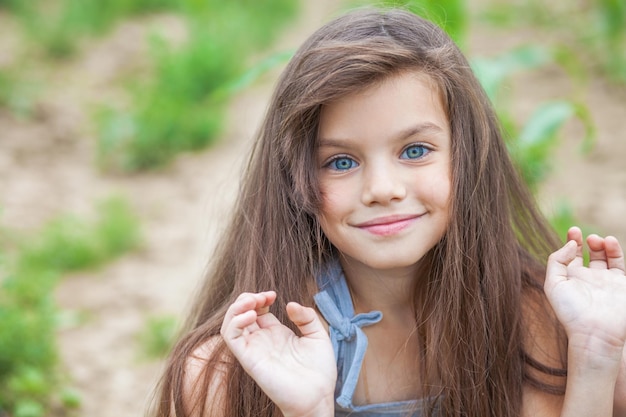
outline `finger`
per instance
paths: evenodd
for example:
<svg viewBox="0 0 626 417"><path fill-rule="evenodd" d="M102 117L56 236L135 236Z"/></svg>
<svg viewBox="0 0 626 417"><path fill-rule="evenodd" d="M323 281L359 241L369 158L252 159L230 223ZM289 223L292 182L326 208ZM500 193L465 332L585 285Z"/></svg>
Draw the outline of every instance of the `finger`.
<svg viewBox="0 0 626 417"><path fill-rule="evenodd" d="M286 308L288 316L300 331L303 337L306 337L316 339L328 338L328 335L315 310L311 308L305 307L295 302L291 302L287 304Z"/></svg>
<svg viewBox="0 0 626 417"><path fill-rule="evenodd" d="M607 265L609 269L621 271L622 273L626 273L625 262L624 257L624 253L619 242L615 237L611 236L607 236L605 239L605 248L607 259Z"/></svg>
<svg viewBox="0 0 626 417"><path fill-rule="evenodd" d="M223 320L221 332L223 332L235 316L243 313L251 309L254 302L254 294L248 293L241 293L237 298L234 303L229 306L226 312Z"/></svg>
<svg viewBox="0 0 626 417"><path fill-rule="evenodd" d="M225 316L227 318L231 318L246 311L251 310L263 311L271 305L276 300L276 293L273 291L266 291L268 292L252 293L243 293L239 295L233 304L229 307Z"/></svg>
<svg viewBox="0 0 626 417"><path fill-rule="evenodd" d="M249 310L232 317L229 321L224 320L221 330L221 334L226 342L233 341L255 330L251 327L256 326L257 313L253 310Z"/></svg>
<svg viewBox="0 0 626 417"><path fill-rule="evenodd" d="M607 269L607 256L605 248L605 242L604 238L594 234L587 236L587 243L589 250L590 260L589 267L595 269Z"/></svg>
<svg viewBox="0 0 626 417"><path fill-rule="evenodd" d="M546 270L546 278L544 286L546 291L551 291L558 283L568 279L568 267L577 259L578 247L578 243L574 240L569 240L563 247L551 254L548 260Z"/></svg>
<svg viewBox="0 0 626 417"><path fill-rule="evenodd" d="M268 328L277 325L282 325L282 323L278 320L274 314L270 313L266 313L257 317L256 324L257 324L259 328L263 329L264 328Z"/></svg>
<svg viewBox="0 0 626 417"><path fill-rule="evenodd" d="M256 317L258 317L258 311L262 312L270 306L276 300L276 294L273 290L268 292L254 293L244 293L240 294L232 305L228 309L224 318L221 331L223 335L230 327L232 322L238 317L252 311L254 312L254 320L250 323L247 319L244 327L248 327L248 330L252 332L258 329L255 323ZM241 324L234 324L240 328ZM247 318L252 316L243 316ZM240 319L236 322L239 323Z"/></svg>
<svg viewBox="0 0 626 417"><path fill-rule="evenodd" d="M275 292L273 291L266 291L268 292L259 293L260 297L264 297L264 301L262 305L255 308L256 311L258 316L261 316L268 313L269 311L270 306L275 302L277 296Z"/></svg>
<svg viewBox="0 0 626 417"><path fill-rule="evenodd" d="M583 266L583 236L582 232L580 228L575 226L568 229L567 237L568 241L575 241L577 245L575 259L571 262L571 266L576 267Z"/></svg>

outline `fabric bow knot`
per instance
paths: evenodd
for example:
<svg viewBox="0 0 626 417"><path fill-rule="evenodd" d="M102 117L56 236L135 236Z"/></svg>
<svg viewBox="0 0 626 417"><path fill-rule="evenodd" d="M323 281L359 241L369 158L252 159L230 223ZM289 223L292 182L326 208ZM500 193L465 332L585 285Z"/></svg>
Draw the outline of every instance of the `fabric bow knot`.
<svg viewBox="0 0 626 417"><path fill-rule="evenodd" d="M330 325L331 341L336 354L339 358L338 345L339 341L347 341L351 343L354 354L351 365L346 372L342 372L341 377L342 381L340 393L336 400L338 404L345 408L352 407L352 400L361 368L368 342L367 337L361 328L380 322L383 316L380 311L372 311L368 313L361 313L349 318L342 315L340 311L327 291L322 291L314 296L317 306ZM339 300L349 299L349 296L341 298ZM351 305L349 310L353 312Z"/></svg>

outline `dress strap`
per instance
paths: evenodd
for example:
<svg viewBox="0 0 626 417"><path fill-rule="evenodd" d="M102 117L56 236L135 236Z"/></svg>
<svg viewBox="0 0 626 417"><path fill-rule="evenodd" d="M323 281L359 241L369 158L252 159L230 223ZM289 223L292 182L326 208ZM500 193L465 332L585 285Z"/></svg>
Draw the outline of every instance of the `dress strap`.
<svg viewBox="0 0 626 417"><path fill-rule="evenodd" d="M367 337L361 328L380 322L383 314L379 311L375 311L355 315L349 290L341 269L338 263L328 270L324 280L324 289L314 296L315 303L329 325L330 337L340 370L341 390L338 394L336 401L339 405L345 408L353 407L352 401L368 343ZM343 361L349 362L344 364Z"/></svg>
<svg viewBox="0 0 626 417"><path fill-rule="evenodd" d="M333 343L333 347L337 353L338 342L342 341L349 342L354 346L354 353L347 374L343 377L341 391L336 400L339 405L346 408L352 406L352 401L368 343L367 337L361 328L367 326L377 323L382 319L382 313L379 311L358 314L349 319L340 313L329 294L325 291L318 293L315 297L315 301L320 311L328 322L330 327L331 340Z"/></svg>

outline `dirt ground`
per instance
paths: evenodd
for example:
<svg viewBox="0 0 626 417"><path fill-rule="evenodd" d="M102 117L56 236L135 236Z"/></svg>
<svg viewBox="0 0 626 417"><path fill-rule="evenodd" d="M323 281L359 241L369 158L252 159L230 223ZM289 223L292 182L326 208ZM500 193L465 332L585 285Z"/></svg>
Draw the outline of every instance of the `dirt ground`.
<svg viewBox="0 0 626 417"><path fill-rule="evenodd" d="M172 37L182 36L181 22L172 17L162 16L120 25L108 38L90 43L76 59L51 69L46 78L52 80L37 108L35 120L20 120L0 110L0 203L2 224L15 229L34 230L56 214L70 212L89 216L97 200L116 192L129 200L141 218L145 243L140 251L125 256L99 270L74 274L63 279L56 294L59 306L84 318L78 323L58 331L62 360L84 401L79 415L97 417L142 415L149 394L163 364L142 358L137 339L149 316L166 314L183 315L236 193L239 173L250 148L250 140L263 114L275 75L236 96L232 101L226 130L218 144L205 152L181 156L167 170L130 176L105 175L98 171L94 162L94 136L87 123L92 104L121 99L115 81L120 75L141 67L146 35L150 27L159 26ZM592 79L583 93L597 127L596 145L589 156L577 151L583 134L579 123L573 122L566 127L551 177L540 193L543 207L554 207L561 197L569 199L579 219L626 242L626 93L599 79ZM523 121L540 101L571 96L572 85L558 68L552 67L517 77L509 87L515 97L515 111ZM339 9L335 0L304 2L304 10L275 48L279 50L298 46L306 36ZM541 42L541 34L517 31L501 32L477 27L472 29L469 46L472 55L492 55L533 39ZM10 59L17 41L0 36L0 63ZM0 28L6 18L0 15Z"/></svg>

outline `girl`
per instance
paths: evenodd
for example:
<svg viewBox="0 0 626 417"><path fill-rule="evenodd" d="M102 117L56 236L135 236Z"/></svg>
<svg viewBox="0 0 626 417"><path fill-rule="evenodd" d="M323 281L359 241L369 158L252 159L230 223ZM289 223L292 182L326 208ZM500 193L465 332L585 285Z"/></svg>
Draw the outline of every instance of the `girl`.
<svg viewBox="0 0 626 417"><path fill-rule="evenodd" d="M248 166L233 217L188 324L190 328L172 352L160 388L157 416L476 416L626 416L626 369L623 351L626 338L626 281L622 249L614 237L588 236L591 263L582 265L583 238L579 229L572 227L562 248L534 204L507 155L494 112L461 52L438 27L408 12L395 10L360 10L338 18L314 33L295 55L279 81Z"/></svg>

